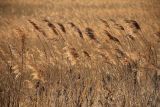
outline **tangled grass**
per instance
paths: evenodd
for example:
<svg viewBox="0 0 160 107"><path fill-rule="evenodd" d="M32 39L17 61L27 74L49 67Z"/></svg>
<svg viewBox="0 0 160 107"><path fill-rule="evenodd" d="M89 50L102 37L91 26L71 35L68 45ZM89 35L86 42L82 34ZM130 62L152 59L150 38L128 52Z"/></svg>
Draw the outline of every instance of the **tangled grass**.
<svg viewBox="0 0 160 107"><path fill-rule="evenodd" d="M46 19L31 19L25 20L24 24L13 29L0 40L0 106L3 107L158 107L160 104L160 49L160 33L157 32L151 36L154 41L149 41L139 24L133 20L122 20L116 21L112 19L108 20L104 19L97 19L97 26L92 27L87 24L72 22L61 23Z"/></svg>

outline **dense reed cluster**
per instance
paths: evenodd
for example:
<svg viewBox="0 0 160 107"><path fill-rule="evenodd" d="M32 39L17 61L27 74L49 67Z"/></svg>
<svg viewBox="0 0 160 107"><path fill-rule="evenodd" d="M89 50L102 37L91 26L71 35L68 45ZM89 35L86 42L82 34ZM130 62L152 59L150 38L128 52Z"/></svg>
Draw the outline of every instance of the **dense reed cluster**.
<svg viewBox="0 0 160 107"><path fill-rule="evenodd" d="M158 32L152 35L154 42L148 40L138 22L131 20L126 20L116 21L112 19L109 20L105 19L97 19L97 28L89 25L81 24L77 24L77 22L65 22L67 23L56 22L46 19L29 19L22 25L8 33L8 39L6 36L0 40L0 107L157 107L160 102L160 45L160 33Z"/></svg>

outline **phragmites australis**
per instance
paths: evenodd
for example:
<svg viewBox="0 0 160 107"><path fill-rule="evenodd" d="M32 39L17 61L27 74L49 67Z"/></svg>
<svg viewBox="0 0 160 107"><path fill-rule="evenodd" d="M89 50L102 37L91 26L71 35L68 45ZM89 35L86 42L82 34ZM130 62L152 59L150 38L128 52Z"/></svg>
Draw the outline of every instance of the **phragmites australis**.
<svg viewBox="0 0 160 107"><path fill-rule="evenodd" d="M125 30L123 26L119 24L116 23L114 26L116 29L121 30Z"/></svg>
<svg viewBox="0 0 160 107"><path fill-rule="evenodd" d="M74 23L71 22L67 24L70 24L72 28L73 28L78 32L79 36L83 39L83 35L81 31Z"/></svg>
<svg viewBox="0 0 160 107"><path fill-rule="evenodd" d="M109 39L114 41L120 43L120 42L117 38L113 36L106 30L105 29L105 33L109 38Z"/></svg>
<svg viewBox="0 0 160 107"><path fill-rule="evenodd" d="M84 55L90 58L90 56L88 52L87 51L83 51Z"/></svg>
<svg viewBox="0 0 160 107"><path fill-rule="evenodd" d="M139 30L141 30L141 28L139 24L137 24L139 23L134 20L124 20L126 24L127 23L128 24L131 29L132 27L133 32L135 32L135 33Z"/></svg>
<svg viewBox="0 0 160 107"><path fill-rule="evenodd" d="M85 29L86 33L89 37L91 39L96 40L95 35L93 29L92 29L88 27L88 28Z"/></svg>
<svg viewBox="0 0 160 107"><path fill-rule="evenodd" d="M135 40L135 38L130 34L125 35L132 40Z"/></svg>
<svg viewBox="0 0 160 107"><path fill-rule="evenodd" d="M113 28L120 30L125 30L123 26L116 22L114 19L110 19L109 21L111 22Z"/></svg>
<svg viewBox="0 0 160 107"><path fill-rule="evenodd" d="M70 51L74 58L78 58L79 57L78 53L77 53L75 48L70 48Z"/></svg>
<svg viewBox="0 0 160 107"><path fill-rule="evenodd" d="M39 32L43 34L46 38L47 36L47 34L42 30L43 29L39 27L36 23L31 20L28 20L31 25Z"/></svg>
<svg viewBox="0 0 160 107"><path fill-rule="evenodd" d="M110 27L107 21L103 19L99 19L105 26L106 28L110 28Z"/></svg>
<svg viewBox="0 0 160 107"><path fill-rule="evenodd" d="M66 30L63 24L59 23L57 23L61 30L65 33L66 33Z"/></svg>
<svg viewBox="0 0 160 107"><path fill-rule="evenodd" d="M58 33L56 29L56 26L48 20L46 19L42 21L47 22L48 27L50 27L55 34L58 35Z"/></svg>

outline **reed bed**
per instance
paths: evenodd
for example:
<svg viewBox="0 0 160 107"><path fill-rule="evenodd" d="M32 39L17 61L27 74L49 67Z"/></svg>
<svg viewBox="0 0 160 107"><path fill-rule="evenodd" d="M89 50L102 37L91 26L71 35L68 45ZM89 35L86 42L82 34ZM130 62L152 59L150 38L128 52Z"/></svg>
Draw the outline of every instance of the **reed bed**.
<svg viewBox="0 0 160 107"><path fill-rule="evenodd" d="M159 32L152 34L154 43L150 42L144 34L143 29L136 20L123 20L119 22L112 19L109 20L101 18L96 24L100 26L97 30L88 24L74 24L77 22L68 22L64 23L43 19L29 19L25 21L26 25L22 25L10 31L0 42L0 107L158 107L160 98L160 65Z"/></svg>

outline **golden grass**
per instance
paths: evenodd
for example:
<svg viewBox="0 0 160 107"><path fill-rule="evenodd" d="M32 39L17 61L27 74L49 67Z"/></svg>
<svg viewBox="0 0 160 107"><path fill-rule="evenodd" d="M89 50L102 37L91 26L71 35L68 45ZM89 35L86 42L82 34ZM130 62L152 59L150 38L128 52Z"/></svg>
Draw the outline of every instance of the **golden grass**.
<svg viewBox="0 0 160 107"><path fill-rule="evenodd" d="M155 0L149 2L150 4L143 0L137 2L129 0L120 1L114 0L103 0L99 1L97 0L89 1L91 0L80 1L64 0L60 1L44 0L40 2L36 0L21 1L13 0L11 1L13 2L5 1L1 4L10 4L8 9L13 9L13 13L4 8L5 13L1 14L0 37L3 39L0 39L0 107L158 107L160 103L160 36L158 15L157 10L153 10L152 7L158 8L157 6L159 2ZM22 8L20 5L33 7L30 9ZM25 10L25 11L17 10L16 6ZM31 9L37 9L35 11Z"/></svg>

